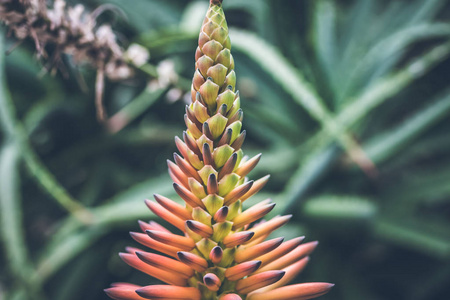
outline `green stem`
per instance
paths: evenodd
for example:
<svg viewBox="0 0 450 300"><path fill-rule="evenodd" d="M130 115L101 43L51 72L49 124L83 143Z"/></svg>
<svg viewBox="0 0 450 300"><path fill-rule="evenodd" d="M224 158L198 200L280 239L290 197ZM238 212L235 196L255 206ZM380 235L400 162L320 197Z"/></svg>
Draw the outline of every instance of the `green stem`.
<svg viewBox="0 0 450 300"><path fill-rule="evenodd" d="M140 70L145 73L151 77L158 77L158 73L157 68L153 65L146 63L148 64L141 65L139 68L138 66L139 70Z"/></svg>

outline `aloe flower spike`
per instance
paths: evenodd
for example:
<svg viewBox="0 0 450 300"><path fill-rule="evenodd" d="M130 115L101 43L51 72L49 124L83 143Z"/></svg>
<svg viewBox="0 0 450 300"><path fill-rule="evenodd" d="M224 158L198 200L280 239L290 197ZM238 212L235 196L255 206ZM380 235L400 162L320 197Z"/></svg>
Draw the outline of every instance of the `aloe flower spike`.
<svg viewBox="0 0 450 300"><path fill-rule="evenodd" d="M239 93L236 89L236 76L227 25L220 0L212 0L202 25L195 54L196 65L191 88L191 103L186 108L185 121L187 129L175 142L180 154L174 153L174 162L168 161L169 173L174 182L173 187L185 204L181 205L165 196L154 195L155 201L146 200L146 204L153 213L179 229L180 233L174 233L153 221L149 223L138 222L143 233L131 233L132 237L139 243L161 254L156 254L133 248L127 248L128 253L121 254L121 258L129 265L161 281L160 285L137 286L129 284L116 284L106 290L108 296L117 300L163 299L218 300L307 299L315 298L328 292L333 285L326 283L289 284L306 266L317 242L302 243L304 236L287 241L282 238L266 240L269 235L289 221L291 215L275 217L266 221L259 221L274 208L275 204L269 198L245 210L243 202L261 190L268 181L269 175L254 181L246 177L261 159L260 154L250 159L244 156L242 148L246 134L245 130L241 131L243 118Z"/></svg>

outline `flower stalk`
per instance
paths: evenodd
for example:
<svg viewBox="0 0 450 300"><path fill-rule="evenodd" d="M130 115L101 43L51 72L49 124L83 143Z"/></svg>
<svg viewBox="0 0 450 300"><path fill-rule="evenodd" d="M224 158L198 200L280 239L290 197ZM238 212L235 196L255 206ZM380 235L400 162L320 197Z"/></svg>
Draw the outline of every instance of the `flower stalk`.
<svg viewBox="0 0 450 300"><path fill-rule="evenodd" d="M259 221L274 208L275 204L269 198L247 209L242 206L244 202L264 187L268 180L269 175L254 181L246 177L257 164L261 155L250 158L244 155L242 147L246 134L245 130L241 131L243 118L239 93L236 89L236 76L227 25L220 0L211 0L209 9L203 22L195 55L196 65L191 90L192 102L186 108L185 121L187 129L183 134L183 139L174 139L180 154L174 154L174 162L168 161L169 173L174 182L174 189L185 202L185 207L163 196L155 195L155 201L146 200L146 204L152 212L177 228L182 233L173 233L155 222L139 222L143 233L131 233L132 237L141 244L164 255L129 248L120 256L127 264L160 280L166 284L140 287L128 284L115 284L105 291L111 298L119 300L144 299L240 300L245 299L311 299L325 294L334 285L326 283L314 283L287 285L304 269L318 242L302 243L304 236L287 241L282 238L266 240L274 231L287 223L292 215L278 216L266 221Z"/></svg>

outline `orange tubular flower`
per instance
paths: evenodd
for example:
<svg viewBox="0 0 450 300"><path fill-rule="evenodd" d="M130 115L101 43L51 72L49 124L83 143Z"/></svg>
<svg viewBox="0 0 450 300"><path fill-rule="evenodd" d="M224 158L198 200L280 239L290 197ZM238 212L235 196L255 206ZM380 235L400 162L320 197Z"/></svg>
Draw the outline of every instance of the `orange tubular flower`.
<svg viewBox="0 0 450 300"><path fill-rule="evenodd" d="M243 154L241 147L245 138L245 131L241 131L243 115L240 105L239 93L235 91L236 77L233 58L230 51L231 45L221 0L211 0L199 37L199 44L195 54L196 66L192 86L192 103L186 107L185 121L187 128L182 139L175 138L176 145L181 155L174 154L174 162L168 161L169 172L174 182L174 190L185 202L185 206L160 195L154 195L155 201L146 200L146 204L153 213L179 229L182 233L173 233L154 221L147 223L139 221L143 233L131 233L132 237L139 243L160 253L156 254L129 247L126 252L119 255L129 265L160 280L165 284L140 287L131 284L119 283L105 290L108 296L116 300L153 299L229 300L296 299L312 299L327 293L333 285L326 283L308 283L288 285L305 267L318 242L302 243L304 236L287 241L282 238L266 239L274 231L288 222L291 216L277 216L267 221L261 221L252 225L272 210L275 205L269 198L243 211L243 202L256 193L267 183L269 176L253 181L245 177L259 162L261 154L250 159Z"/></svg>

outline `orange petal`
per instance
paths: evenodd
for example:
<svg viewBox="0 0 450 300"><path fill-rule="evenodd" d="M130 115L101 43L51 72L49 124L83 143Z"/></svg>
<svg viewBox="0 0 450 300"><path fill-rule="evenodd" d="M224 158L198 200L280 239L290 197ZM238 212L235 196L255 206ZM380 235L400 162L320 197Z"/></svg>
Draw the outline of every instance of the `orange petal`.
<svg viewBox="0 0 450 300"><path fill-rule="evenodd" d="M241 263L241 262L250 260L259 256L261 256L273 250L279 246L283 242L284 238L280 237L281 238L277 238L269 240L251 247L247 248L240 247L238 248L235 256L235 260L237 263Z"/></svg>
<svg viewBox="0 0 450 300"><path fill-rule="evenodd" d="M232 134L233 133L232 129L228 128L223 134L222 137L217 144L218 147L222 146L226 144L229 144L231 140Z"/></svg>
<svg viewBox="0 0 450 300"><path fill-rule="evenodd" d="M124 253L119 253L120 257L130 266L139 270L151 276L156 278L169 284L180 286L185 286L187 283L186 279L182 278L175 273L164 271L155 267L149 265L140 260L136 255L132 254Z"/></svg>
<svg viewBox="0 0 450 300"><path fill-rule="evenodd" d="M249 275L254 272L260 267L261 263L261 261L250 261L239 264L227 269L225 272L225 276L228 280L233 281L235 281Z"/></svg>
<svg viewBox="0 0 450 300"><path fill-rule="evenodd" d="M117 300L144 300L145 298L140 297L135 291L135 290L140 288L140 286L128 284L113 284L112 287L104 290L107 295L111 298Z"/></svg>
<svg viewBox="0 0 450 300"><path fill-rule="evenodd" d="M309 257L306 257L292 264L287 267L282 269L282 270L286 272L282 279L275 283L270 285L254 291L254 293L265 292L272 290L276 288L284 286L290 283L299 273L303 271L304 267L305 268L309 261Z"/></svg>
<svg viewBox="0 0 450 300"><path fill-rule="evenodd" d="M251 180L238 186L235 188L224 197L224 205L229 205L235 202L241 197L247 193L251 188L254 182L255 181Z"/></svg>
<svg viewBox="0 0 450 300"><path fill-rule="evenodd" d="M189 187L188 182L188 177L176 164L169 160L167 160L168 167L169 171L169 175L171 176L172 180L186 187L186 188Z"/></svg>
<svg viewBox="0 0 450 300"><path fill-rule="evenodd" d="M242 147L243 144L246 137L246 130L243 130L242 132L231 145L231 147L237 151L238 150Z"/></svg>
<svg viewBox="0 0 450 300"><path fill-rule="evenodd" d="M278 216L264 223L257 226L251 228L251 230L255 233L253 237L249 242L258 238L266 234L269 234L275 230L279 228L285 224L291 219L292 215L288 215L286 216Z"/></svg>
<svg viewBox="0 0 450 300"><path fill-rule="evenodd" d="M258 192L265 186L268 181L270 177L270 175L266 175L266 176L259 179L255 181L253 185L249 191L244 195L240 197L240 200L243 202Z"/></svg>
<svg viewBox="0 0 450 300"><path fill-rule="evenodd" d="M175 272L181 277L186 278L190 278L195 274L193 269L178 261L164 256L152 253L140 251L137 251L136 254L142 261L146 263L162 270L174 273Z"/></svg>
<svg viewBox="0 0 450 300"><path fill-rule="evenodd" d="M240 245L251 239L253 237L254 233L250 231L242 231L240 232L234 233L227 236L223 239L223 243L226 248L232 248L238 245Z"/></svg>
<svg viewBox="0 0 450 300"><path fill-rule="evenodd" d="M198 174L194 167L191 166L186 160L182 158L177 154L175 152L174 157L175 162L182 171L189 177L194 177L197 181L201 182L202 180L200 176ZM186 152L187 154L187 150L186 148Z"/></svg>
<svg viewBox="0 0 450 300"><path fill-rule="evenodd" d="M159 204L151 201L149 200L145 200L146 204L153 213L170 223L182 231L184 231L184 221L169 211Z"/></svg>
<svg viewBox="0 0 450 300"><path fill-rule="evenodd" d="M275 207L275 203L265 204L264 206L252 207L246 210L237 216L233 219L233 226L232 230L234 230L238 229L259 219L263 217L268 213Z"/></svg>
<svg viewBox="0 0 450 300"><path fill-rule="evenodd" d="M199 272L201 272L205 271L208 267L208 262L204 259L192 253L188 252L181 251L177 253L178 257L182 263L184 263L193 269Z"/></svg>
<svg viewBox="0 0 450 300"><path fill-rule="evenodd" d="M185 223L188 228L194 232L205 238L209 238L213 233L213 229L209 226L197 221L193 220L187 220Z"/></svg>
<svg viewBox="0 0 450 300"><path fill-rule="evenodd" d="M137 252L144 251L138 248L132 247L127 246L129 247L127 247L124 249L128 252L126 253L135 254Z"/></svg>
<svg viewBox="0 0 450 300"><path fill-rule="evenodd" d="M235 173L242 177L246 176L247 174L251 172L256 165L257 165L260 160L262 154L260 153L244 163L236 169Z"/></svg>
<svg viewBox="0 0 450 300"><path fill-rule="evenodd" d="M257 273L266 271L271 270L277 270L282 269L299 260L307 256L312 253L317 246L318 242L310 242L299 246L293 250L272 262L267 264L257 271Z"/></svg>
<svg viewBox="0 0 450 300"><path fill-rule="evenodd" d="M214 161L213 156L211 150L211 145L205 142L202 147L202 155L205 166L206 165L214 166Z"/></svg>
<svg viewBox="0 0 450 300"><path fill-rule="evenodd" d="M194 240L188 237L186 237L170 233L152 230L147 230L146 232L149 236L155 240L173 247L186 251L190 251L195 248L195 244Z"/></svg>
<svg viewBox="0 0 450 300"><path fill-rule="evenodd" d="M214 218L214 220L218 223L220 223L225 222L228 215L229 210L228 206L223 206L215 213Z"/></svg>
<svg viewBox="0 0 450 300"><path fill-rule="evenodd" d="M255 259L263 261L262 262L262 266L263 266L284 255L292 250L296 247L301 244L301 243L304 239L304 237L299 237L292 239L281 244L280 246L273 250L268 253L258 257Z"/></svg>
<svg viewBox="0 0 450 300"><path fill-rule="evenodd" d="M146 230L150 230L153 229L149 223L139 220L138 219L138 223L142 231L145 232Z"/></svg>
<svg viewBox="0 0 450 300"><path fill-rule="evenodd" d="M221 179L226 175L231 173L235 167L237 160L237 156L238 158L237 152L233 153L224 165L220 171L218 177L219 181Z"/></svg>
<svg viewBox="0 0 450 300"><path fill-rule="evenodd" d="M169 174L173 182L174 182L180 185L184 186L184 183L180 180L181 179L177 177L173 171L169 168L168 171Z"/></svg>
<svg viewBox="0 0 450 300"><path fill-rule="evenodd" d="M328 283L321 283L317 282L315 283L305 283L286 286L278 288L268 292L253 293L247 297L247 300L270 300L274 299L283 300L303 300L312 299L323 295L329 292L329 290L335 285Z"/></svg>
<svg viewBox="0 0 450 300"><path fill-rule="evenodd" d="M251 247L260 244L266 240L266 238L270 235L269 233L261 236L256 239L253 239L244 245L243 246L247 247ZM247 229L247 226L243 227L246 229Z"/></svg>
<svg viewBox="0 0 450 300"><path fill-rule="evenodd" d="M180 152L183 157L187 157L187 147L185 143L177 136L175 138L175 143L177 147L177 148Z"/></svg>
<svg viewBox="0 0 450 300"><path fill-rule="evenodd" d="M193 287L182 287L163 285L151 285L149 286L143 287L135 291L139 294L139 295L147 299L163 299L170 300L174 299L187 300L201 300L201 294L199 290Z"/></svg>
<svg viewBox="0 0 450 300"><path fill-rule="evenodd" d="M270 203L272 203L272 199L268 198L269 199L266 199L262 201L257 202L256 204L252 206L252 208L256 208L262 206L264 206Z"/></svg>
<svg viewBox="0 0 450 300"><path fill-rule="evenodd" d="M189 190L174 182L173 186L178 195L188 204L192 207L200 207L204 209L206 208L202 201Z"/></svg>
<svg viewBox="0 0 450 300"><path fill-rule="evenodd" d="M162 206L177 216L182 219L187 220L192 218L191 214L186 208L172 200L166 197L156 194L154 194L154 197L157 202Z"/></svg>
<svg viewBox="0 0 450 300"><path fill-rule="evenodd" d="M157 241L151 238L146 234L138 233L134 232L130 232L131 237L136 241L141 244L154 250L171 256L173 257L177 257L177 253L180 249L173 247Z"/></svg>
<svg viewBox="0 0 450 300"><path fill-rule="evenodd" d="M274 283L281 279L284 276L285 272L276 270L278 271L269 271L262 273L257 274L240 280L236 282L236 291L240 294L247 294L255 290L260 288ZM278 299L276 297L271 299Z"/></svg>
<svg viewBox="0 0 450 300"><path fill-rule="evenodd" d="M221 262L223 255L223 251L221 247L219 246L215 246L211 251L209 257L211 261L215 264L219 264Z"/></svg>
<svg viewBox="0 0 450 300"><path fill-rule="evenodd" d="M217 291L219 290L221 286L221 282L217 275L216 275L212 273L208 273L203 277L203 281L205 285L209 290L213 291Z"/></svg>
<svg viewBox="0 0 450 300"><path fill-rule="evenodd" d="M144 232L147 230L156 230L160 231L171 232L163 226L154 221L150 221L147 223L142 221L138 221L139 224L142 231Z"/></svg>
<svg viewBox="0 0 450 300"><path fill-rule="evenodd" d="M217 194L218 190L218 184L216 174L212 173L208 176L207 186L207 190L208 194ZM206 143L205 145L207 145Z"/></svg>
<svg viewBox="0 0 450 300"><path fill-rule="evenodd" d="M186 130L184 133L183 131L183 137L185 141L186 146L192 151L199 157L203 156L202 155L194 138L187 134ZM186 108L186 112L190 114L190 120L196 120L192 122L198 122L198 121L195 116L194 112L189 109L187 105Z"/></svg>

